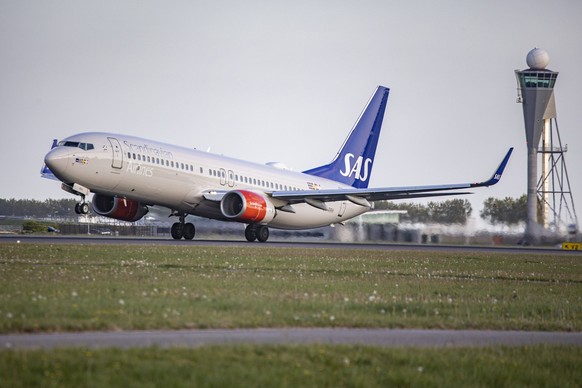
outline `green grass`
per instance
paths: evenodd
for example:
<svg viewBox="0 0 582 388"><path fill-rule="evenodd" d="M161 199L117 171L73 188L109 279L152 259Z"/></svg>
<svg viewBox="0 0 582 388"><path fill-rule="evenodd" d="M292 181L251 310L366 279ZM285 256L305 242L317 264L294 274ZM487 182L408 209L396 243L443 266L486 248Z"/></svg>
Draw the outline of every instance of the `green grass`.
<svg viewBox="0 0 582 388"><path fill-rule="evenodd" d="M232 248L183 246L127 245L63 245L2 243L0 247L0 333L17 332L183 328L322 327L443 328L463 329L467 328L582 331L582 267L578 255L560 256L517 254L400 252L394 251L267 248L257 244Z"/></svg>
<svg viewBox="0 0 582 388"><path fill-rule="evenodd" d="M579 387L582 383L582 347L548 347L544 346L447 349L398 349L352 346L315 346L250 346L208 347L196 349L165 349L153 348L124 350L114 349L91 350L83 349L65 349L49 351L0 351L0 379L2 386L19 387L51 386L68 387L134 386L195 387L369 387L404 386L441 387L450 386L503 387L536 386Z"/></svg>

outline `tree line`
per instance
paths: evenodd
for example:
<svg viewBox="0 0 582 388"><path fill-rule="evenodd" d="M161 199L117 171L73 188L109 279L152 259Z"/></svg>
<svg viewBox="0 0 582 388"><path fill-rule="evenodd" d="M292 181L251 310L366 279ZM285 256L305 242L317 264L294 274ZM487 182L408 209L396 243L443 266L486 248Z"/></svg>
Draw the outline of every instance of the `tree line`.
<svg viewBox="0 0 582 388"><path fill-rule="evenodd" d="M473 211L472 207L469 201L465 199L453 199L440 202L430 202L427 204L407 203L387 201L383 201L376 204L375 208L385 210L405 210L407 213L401 217L402 220L417 223L456 224L465 225ZM500 199L490 197L485 200L483 204L483 208L479 214L482 219L493 225L504 225L513 226L526 221L527 217L527 197L525 194L518 198L507 197Z"/></svg>
<svg viewBox="0 0 582 388"><path fill-rule="evenodd" d="M43 218L54 217L67 217L75 214L74 209L76 203L76 199L47 199L43 201L27 199L4 199L0 198L0 216L31 217Z"/></svg>
<svg viewBox="0 0 582 388"><path fill-rule="evenodd" d="M469 201L465 199L454 199L438 202L430 202L426 204L410 203L387 201L376 202L375 209L380 210L403 210L407 212L400 218L404 221L416 223L456 224L465 225L473 210ZM24 199L0 199L0 216L18 216L43 218L52 217L66 217L74 215L75 199L48 199L43 201ZM500 199L489 197L484 202L480 217L493 225L516 225L526 220L527 214L526 206L527 198L525 194L518 198L507 197Z"/></svg>

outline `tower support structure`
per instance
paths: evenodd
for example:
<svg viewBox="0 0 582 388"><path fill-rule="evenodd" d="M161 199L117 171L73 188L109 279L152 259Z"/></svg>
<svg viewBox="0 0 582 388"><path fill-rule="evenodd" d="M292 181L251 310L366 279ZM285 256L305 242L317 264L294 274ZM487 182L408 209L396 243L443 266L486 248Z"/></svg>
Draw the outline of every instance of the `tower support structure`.
<svg viewBox="0 0 582 388"><path fill-rule="evenodd" d="M545 229L559 232L566 228L570 234L577 229L578 221L573 199L565 157L567 150L567 145L562 144L558 123L556 118L546 120L543 133L541 146L538 150L542 161L542 169L537 185L537 197L541 204L541 216L540 223Z"/></svg>

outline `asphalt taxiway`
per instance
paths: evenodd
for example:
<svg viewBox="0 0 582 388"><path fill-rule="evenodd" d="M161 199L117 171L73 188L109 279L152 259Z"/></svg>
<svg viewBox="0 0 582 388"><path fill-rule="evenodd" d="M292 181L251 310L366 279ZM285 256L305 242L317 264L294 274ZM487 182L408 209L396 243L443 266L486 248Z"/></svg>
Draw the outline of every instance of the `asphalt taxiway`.
<svg viewBox="0 0 582 388"><path fill-rule="evenodd" d="M0 348L7 349L98 348L170 347L187 347L191 348L214 345L257 344L295 344L334 344L379 346L386 347L464 347L487 346L528 346L540 344L557 345L582 346L582 332L537 332L515 331L461 330L380 329L321 328L286 328L282 329L182 330L99 332L24 334L10 334L0 335Z"/></svg>

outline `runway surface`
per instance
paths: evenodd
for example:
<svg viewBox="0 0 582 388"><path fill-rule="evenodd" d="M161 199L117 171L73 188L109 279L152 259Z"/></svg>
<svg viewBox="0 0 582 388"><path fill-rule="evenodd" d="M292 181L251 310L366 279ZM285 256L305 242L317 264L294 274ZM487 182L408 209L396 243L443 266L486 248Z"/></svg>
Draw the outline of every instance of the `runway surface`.
<svg viewBox="0 0 582 388"><path fill-rule="evenodd" d="M311 328L288 328L286 329L262 329L146 331L100 332L34 334L16 334L0 335L0 347L4 349L45 349L78 347L87 348L106 348L113 347L122 348L145 347L188 347L192 348L213 345L256 344L303 344L364 345L388 347L464 347L505 345L510 346L528 346L537 344L582 346L582 332L541 332L507 331L449 330L387 329Z"/></svg>
<svg viewBox="0 0 582 388"><path fill-rule="evenodd" d="M75 236L45 235L0 235L0 243L7 242L62 244L117 244L140 245L144 244L186 246L216 246L227 247L250 246L280 248L285 247L306 249L310 248L339 249L366 249L392 251L415 251L452 252L524 253L553 255L558 254L567 254L582 255L582 251L563 250L559 248L508 246L447 245L443 244L381 243L345 243L329 241L271 241L264 243L251 243L240 240L222 240L196 239L191 241L177 240L170 238L133 237L87 236L79 235Z"/></svg>

